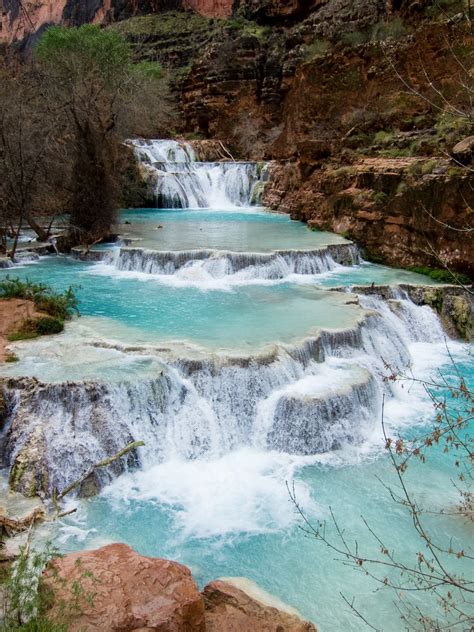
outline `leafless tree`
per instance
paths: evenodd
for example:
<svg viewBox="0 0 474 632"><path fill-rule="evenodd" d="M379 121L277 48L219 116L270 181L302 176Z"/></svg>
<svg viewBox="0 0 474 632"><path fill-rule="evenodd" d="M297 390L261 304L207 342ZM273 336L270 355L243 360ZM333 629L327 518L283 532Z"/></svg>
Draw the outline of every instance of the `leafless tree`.
<svg viewBox="0 0 474 632"><path fill-rule="evenodd" d="M0 230L2 250L14 258L21 230L30 226L42 242L48 239L49 230L43 218L44 214L54 215L65 201L65 190L62 186L64 161L60 131L60 117L53 115L42 93L40 84L33 67L22 64L14 57L3 58L0 63L0 170L2 174L0 181ZM7 237L11 238L11 245L7 249Z"/></svg>

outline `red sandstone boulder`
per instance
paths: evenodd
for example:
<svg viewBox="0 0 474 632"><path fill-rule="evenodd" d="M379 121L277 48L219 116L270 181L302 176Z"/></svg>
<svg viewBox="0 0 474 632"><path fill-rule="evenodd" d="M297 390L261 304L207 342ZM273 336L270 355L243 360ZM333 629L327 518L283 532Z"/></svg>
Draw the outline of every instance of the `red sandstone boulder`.
<svg viewBox="0 0 474 632"><path fill-rule="evenodd" d="M61 618L61 603L73 604L73 608L67 607L69 618L68 632L125 632L143 630L150 632L205 632L204 611L203 601L189 569L178 563L161 559L140 556L125 544L113 544L96 550L74 553L54 562L54 569L48 570L46 583L54 590L55 603L50 616ZM72 593L75 581L81 587L82 597L74 598ZM72 609L77 605L77 613Z"/></svg>
<svg viewBox="0 0 474 632"><path fill-rule="evenodd" d="M207 585L203 591L205 610L206 632L317 632L316 626L301 619L296 611L279 602L252 582L241 578L229 580L216 580Z"/></svg>

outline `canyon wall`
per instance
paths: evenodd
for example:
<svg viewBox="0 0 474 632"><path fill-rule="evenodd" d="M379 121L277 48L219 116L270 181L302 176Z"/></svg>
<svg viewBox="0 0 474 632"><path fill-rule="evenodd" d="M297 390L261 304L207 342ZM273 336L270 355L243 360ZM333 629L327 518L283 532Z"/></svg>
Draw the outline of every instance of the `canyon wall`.
<svg viewBox="0 0 474 632"><path fill-rule="evenodd" d="M61 24L69 26L76 26L86 23L94 23L105 24L139 15L183 10L188 9L213 17L228 17L232 11L232 0L87 0L78 2L77 0L41 0L37 2L26 2L22 0L3 0L0 4L0 42L20 42L41 32L50 24Z"/></svg>

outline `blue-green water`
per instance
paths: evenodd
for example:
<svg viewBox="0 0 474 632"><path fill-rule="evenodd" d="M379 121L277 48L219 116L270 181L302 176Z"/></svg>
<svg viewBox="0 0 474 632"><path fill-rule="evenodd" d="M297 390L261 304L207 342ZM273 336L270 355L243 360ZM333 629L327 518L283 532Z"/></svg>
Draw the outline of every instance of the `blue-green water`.
<svg viewBox="0 0 474 632"><path fill-rule="evenodd" d="M314 248L323 245L347 242L343 238L331 233L311 231L301 222L290 220L287 216L253 209L244 211L168 210L145 209L125 211L122 216L118 231L125 237L139 239L137 243L140 247L161 250L193 250L201 248L226 250L242 252L263 252L275 250Z"/></svg>
<svg viewBox="0 0 474 632"><path fill-rule="evenodd" d="M396 486L394 472L383 454L381 434L376 432L372 445L306 460L276 453L264 453L249 449L232 452L217 460L171 461L119 479L102 496L81 504L78 518L66 522L60 538L66 548L97 546L109 541L126 541L143 554L161 556L176 559L189 566L200 585L220 576L244 576L252 579L277 596L299 609L302 614L318 623L321 630L335 631L364 629L340 598L341 591L348 599L356 598L356 605L379 630L389 631L404 630L394 605L397 595L390 589L379 590L379 585L361 573L345 566L341 557L300 530L304 523L296 516L285 483L294 481L297 496L311 521L328 520L331 507L347 538L358 541L361 554L378 556L379 546L362 522L363 517L378 535L405 560L412 560L423 546L406 511L392 501L382 482ZM424 509L439 509L454 506L459 499L451 481L453 470L452 458L434 447L426 463L413 462L407 476L408 483ZM398 401L388 415L398 419L402 435L420 433L433 414L430 404L422 404L419 391ZM450 538L453 546L466 547L472 537L471 524L458 517L438 517L431 519L426 519L437 541L446 544ZM436 612L427 594L404 595L431 612ZM474 382L472 363L465 355L457 367ZM469 563L460 563L458 570L474 580ZM445 372L453 374L447 363ZM459 359L464 352L458 348Z"/></svg>
<svg viewBox="0 0 474 632"><path fill-rule="evenodd" d="M362 548L375 555L380 548L364 526L361 518L406 559L422 546L405 511L393 502L378 478L394 484L393 472L385 454L381 428L381 406L377 406L363 442L315 456L304 457L258 448L252 443L191 460L174 457L148 464L143 470L121 476L99 496L87 501L71 501L79 512L61 523L56 537L65 551L113 541L126 541L142 554L170 557L189 565L200 585L219 576L247 576L315 621L323 632L363 629L339 595L356 598L356 606L379 630L394 632L403 629L390 588L377 592L378 583L344 565L339 556L301 531L302 522L290 501L286 483L295 484L296 494L311 522L328 518L330 506L351 542L357 539ZM351 326L363 311L355 304L346 305L347 295L326 291L330 287L362 284L427 283L426 277L371 264L336 268L319 275L298 275L276 280L253 278L251 286L225 283L217 288L204 283L178 285L164 275L136 274L118 269L111 263L81 263L66 257L52 257L12 270L0 270L0 279L8 274L48 283L59 291L76 284L84 330L91 327L98 338L157 345L179 340L213 351L223 349L249 354L270 343L295 341L317 327L338 328ZM335 236L308 231L304 225L266 212L126 211L124 230L143 240L139 246L161 250L214 249L261 252L283 249L310 249L342 241ZM426 464L412 463L407 477L422 506L432 509L450 507L459 500L452 479L452 458L434 447ZM388 431L408 437L430 427L434 416L432 405L421 387L397 388L385 407ZM49 347L44 357L56 365L53 369L29 358L4 370L15 372L29 366L32 374L44 379L77 379L71 367L75 359L61 365L61 353L67 354L71 339L77 345L88 336L78 327L76 337L64 336L18 346L41 356L41 343ZM93 365L82 376L108 379L118 366L133 380L156 371L154 359L121 355L121 350L87 352L83 358L70 346L77 361ZM415 343L406 337L416 377L428 377L440 366L451 376L454 372L443 342ZM437 538L465 546L472 534L470 524L449 516L428 519ZM463 344L448 344L460 371L474 384L473 361ZM435 607L425 594L413 596L417 602L434 613ZM460 569L467 574L472 570L460 560ZM218 419L225 426L225 415Z"/></svg>
<svg viewBox="0 0 474 632"><path fill-rule="evenodd" d="M193 287L177 288L160 283L157 279L144 275L140 280L105 270L104 266L78 262L66 257L43 258L38 264L15 268L14 275L34 281L45 281L58 291L62 291L72 285L76 288L80 312L83 317L98 317L104 319L94 321L95 330L106 338L117 338L125 342L161 342L173 340L184 340L215 349L219 348L256 350L257 347L276 342L289 342L303 337L320 327L331 328L349 327L357 318L360 310L351 305L346 305L347 298L341 294L312 287L301 287L285 284L268 287L262 286L241 287L228 292L214 290L203 292ZM0 278L13 272L0 270Z"/></svg>

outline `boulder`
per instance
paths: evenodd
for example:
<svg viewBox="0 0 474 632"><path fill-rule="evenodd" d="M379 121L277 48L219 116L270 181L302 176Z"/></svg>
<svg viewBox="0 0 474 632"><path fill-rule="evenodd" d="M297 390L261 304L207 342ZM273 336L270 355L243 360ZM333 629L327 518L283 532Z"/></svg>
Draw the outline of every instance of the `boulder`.
<svg viewBox="0 0 474 632"><path fill-rule="evenodd" d="M204 610L203 601L189 569L179 563L157 558L142 557L125 544L112 544L96 550L73 553L54 561L53 566L47 571L45 585L54 592L54 605L50 612L50 617L59 621L66 615L69 632L126 632L140 630L163 632L205 632Z"/></svg>
<svg viewBox="0 0 474 632"><path fill-rule="evenodd" d="M303 620L295 610L277 600L249 580L242 578L234 578L226 580L216 580L207 585L202 592L205 605L205 614L206 632L317 632L316 627L309 622Z"/></svg>
<svg viewBox="0 0 474 632"><path fill-rule="evenodd" d="M474 136L470 136L457 143L453 148L451 154L455 161L464 165L468 165L472 161L474 154Z"/></svg>

